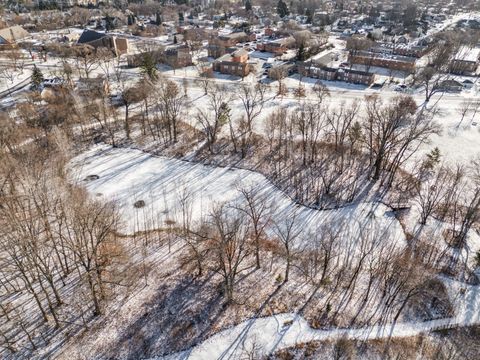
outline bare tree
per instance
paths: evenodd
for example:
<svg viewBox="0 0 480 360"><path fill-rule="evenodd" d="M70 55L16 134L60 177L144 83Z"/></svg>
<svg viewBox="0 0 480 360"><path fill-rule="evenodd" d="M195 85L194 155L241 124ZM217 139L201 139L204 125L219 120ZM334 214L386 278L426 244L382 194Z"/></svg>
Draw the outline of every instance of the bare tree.
<svg viewBox="0 0 480 360"><path fill-rule="evenodd" d="M275 234L278 239L282 244L284 248L284 252L283 255L286 261L286 266L284 276L284 282L287 282L289 279L290 270L296 249L296 246L300 237L301 237L302 231L298 223L298 212L294 210L293 214L290 215L281 221L277 222L274 222L273 230Z"/></svg>
<svg viewBox="0 0 480 360"><path fill-rule="evenodd" d="M198 109L196 117L199 123L202 127L206 137L207 145L212 154L214 151L214 146L217 140L218 135L222 127L228 122L230 115L230 109L228 103L230 100L230 95L225 89L216 85L208 94L208 102L207 109Z"/></svg>
<svg viewBox="0 0 480 360"><path fill-rule="evenodd" d="M237 276L248 267L247 260L250 255L249 238L250 228L245 216L224 204L214 208L210 214L208 239L213 270L221 275L223 280L223 285L227 303L233 302L234 289L236 282Z"/></svg>
<svg viewBox="0 0 480 360"><path fill-rule="evenodd" d="M74 48L73 55L77 65L77 68L82 71L80 76L84 75L88 79L90 75L99 66L99 62L95 52L95 50L92 46L88 45L82 45Z"/></svg>
<svg viewBox="0 0 480 360"><path fill-rule="evenodd" d="M368 96L366 100L367 115L366 120L363 125L364 137L364 144L369 153L370 163L372 167L372 179L375 181L380 179L381 172L385 169L389 171L389 178L387 185L392 182L395 175L400 165L415 152L419 145L428 141L429 136L439 132L439 128L423 110L417 112L417 107L415 102L410 96L398 96L392 99L389 104L383 105L378 96Z"/></svg>
<svg viewBox="0 0 480 360"><path fill-rule="evenodd" d="M185 103L185 97L178 85L174 82L169 80L161 81L157 89L160 111L163 117L167 122L170 141L177 142L178 138L178 125Z"/></svg>
<svg viewBox="0 0 480 360"><path fill-rule="evenodd" d="M271 209L270 205L265 197L259 194L258 190L251 188L250 189L242 188L239 190L242 195L242 204L236 208L246 214L250 221L253 229L253 240L255 247L255 256L257 269L261 268L260 253L260 243L265 234L265 229L270 220L269 218Z"/></svg>
<svg viewBox="0 0 480 360"><path fill-rule="evenodd" d="M246 149L252 136L254 123L255 119L261 114L265 103L265 94L266 88L261 84L257 84L254 86L242 85L238 96L242 103L245 113L245 120L240 136L242 140L242 144L241 148L242 152L242 159L246 154Z"/></svg>

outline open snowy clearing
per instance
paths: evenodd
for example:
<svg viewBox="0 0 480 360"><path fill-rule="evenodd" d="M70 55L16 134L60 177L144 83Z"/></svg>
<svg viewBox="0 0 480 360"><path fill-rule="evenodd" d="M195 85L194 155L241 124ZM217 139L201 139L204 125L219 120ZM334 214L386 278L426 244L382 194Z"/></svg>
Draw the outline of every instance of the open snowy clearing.
<svg viewBox="0 0 480 360"><path fill-rule="evenodd" d="M84 183L87 189L92 195L116 201L125 223L125 232L130 234L139 231L156 229L164 227L167 220L181 224L183 219L181 202L188 203L189 218L193 221L204 219L216 204L228 202L238 204L241 198L240 188L253 189L270 203L273 210L272 218L275 222L280 223L295 213L298 219L296 226L302 230L304 239L302 243L306 244L311 234L318 231L319 226L327 224L341 230L342 236L353 247L357 239L367 233L377 239L385 239L395 247L402 248L405 244L405 237L401 226L387 206L379 203L365 203L349 206L334 210L315 210L296 204L262 175L256 172L240 169L215 167L174 159L153 156L134 149L114 148L101 144L74 158L71 163L72 175L75 181ZM133 204L140 200L145 201L145 207L138 209ZM86 180L89 175L91 180Z"/></svg>
<svg viewBox="0 0 480 360"><path fill-rule="evenodd" d="M293 313L281 314L263 318L250 319L234 327L218 333L197 346L191 349L164 357L159 357L155 360L178 360L182 359L197 360L224 359L237 359L254 348L258 351L255 355L260 356L270 354L276 351L306 342L332 340L344 338L367 340L394 337L408 337L434 330L476 324L480 323L480 286L468 286L459 282L445 279L444 280L457 313L454 317L414 323L400 323L354 329L343 329L317 330L310 327L303 317Z"/></svg>

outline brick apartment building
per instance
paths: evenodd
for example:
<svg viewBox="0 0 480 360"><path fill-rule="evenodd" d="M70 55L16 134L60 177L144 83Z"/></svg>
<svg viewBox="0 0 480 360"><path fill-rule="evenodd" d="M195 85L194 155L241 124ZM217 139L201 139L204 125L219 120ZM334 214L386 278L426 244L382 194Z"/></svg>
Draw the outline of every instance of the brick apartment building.
<svg viewBox="0 0 480 360"><path fill-rule="evenodd" d="M295 43L295 39L292 37L287 37L260 43L257 43L256 49L259 51L269 52L277 56L281 55L287 52L288 49L294 47Z"/></svg>
<svg viewBox="0 0 480 360"><path fill-rule="evenodd" d="M459 50L450 64L450 72L457 75L475 74L479 65L480 61L480 48L470 48L464 47Z"/></svg>
<svg viewBox="0 0 480 360"><path fill-rule="evenodd" d="M355 64L359 64L367 66L372 66L385 68L393 70L398 70L407 72L411 73L415 71L416 58L412 57L397 55L381 53L377 53L369 51L360 51L356 52L350 52L348 59L350 63Z"/></svg>
<svg viewBox="0 0 480 360"><path fill-rule="evenodd" d="M225 48L234 46L239 43L244 42L252 41L256 40L256 35L254 34L248 34L244 32L236 32L225 35L221 35L217 37L216 40L217 40L219 45L225 47Z"/></svg>
<svg viewBox="0 0 480 360"><path fill-rule="evenodd" d="M243 49L239 49L231 54L226 54L214 61L212 66L213 70L219 72L223 74L227 74L239 76L243 78L249 74L250 69L248 62L249 57L247 51Z"/></svg>
<svg viewBox="0 0 480 360"><path fill-rule="evenodd" d="M362 71L349 69L337 68L333 68L320 64L312 63L314 62L306 63L305 62L297 64L298 70L302 75L323 80L332 81L344 81L350 83L359 84L368 86L372 84L375 80L375 76L373 73Z"/></svg>
<svg viewBox="0 0 480 360"><path fill-rule="evenodd" d="M409 57L420 58L427 54L430 49L428 46L424 46L407 44L380 43L379 43L377 43L372 47L368 51L375 53L382 53L387 54L404 56Z"/></svg>
<svg viewBox="0 0 480 360"><path fill-rule="evenodd" d="M192 65L192 59L189 47L186 45L178 45L176 46L170 47L165 50L164 57L164 62L172 67L177 68L183 67L187 66Z"/></svg>

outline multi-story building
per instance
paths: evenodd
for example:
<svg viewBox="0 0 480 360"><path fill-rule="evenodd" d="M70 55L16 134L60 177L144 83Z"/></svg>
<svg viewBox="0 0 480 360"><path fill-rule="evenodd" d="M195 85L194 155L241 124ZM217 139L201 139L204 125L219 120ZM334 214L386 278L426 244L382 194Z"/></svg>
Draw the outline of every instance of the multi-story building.
<svg viewBox="0 0 480 360"><path fill-rule="evenodd" d="M177 45L166 49L164 55L164 62L169 65L175 68L178 68L187 66L192 65L192 58L190 50L188 46L184 44L185 45Z"/></svg>
<svg viewBox="0 0 480 360"><path fill-rule="evenodd" d="M269 52L277 56L279 56L287 52L287 50L295 45L295 38L291 37L287 37L269 41L265 42L257 43L256 49L259 51Z"/></svg>
<svg viewBox="0 0 480 360"><path fill-rule="evenodd" d="M479 65L480 59L480 48L474 48L462 47L457 53L453 59L450 64L450 72L454 74L460 75L471 74L475 74Z"/></svg>
<svg viewBox="0 0 480 360"><path fill-rule="evenodd" d="M239 76L243 78L248 75L250 71L250 67L248 63L249 56L247 51L243 49L239 49L231 54L226 54L214 61L212 66L213 70L219 72L223 74L227 74Z"/></svg>
<svg viewBox="0 0 480 360"><path fill-rule="evenodd" d="M337 78L338 80L356 84L370 85L374 82L375 76L374 74L369 72L350 69L339 69L337 73Z"/></svg>
<svg viewBox="0 0 480 360"><path fill-rule="evenodd" d="M415 67L417 59L413 57L389 54L381 53L377 53L369 51L357 51L355 52L350 52L349 57L349 62L353 64L361 64L369 67L371 66L387 68L393 70L398 70L407 72L411 73L415 71Z"/></svg>
<svg viewBox="0 0 480 360"><path fill-rule="evenodd" d="M220 45L226 48L226 47L230 47L234 46L239 43L244 42L252 41L256 39L256 38L255 34L250 34L250 35L244 32L236 32L228 34L217 36L219 37L215 39L217 39L219 44Z"/></svg>
<svg viewBox="0 0 480 360"><path fill-rule="evenodd" d="M349 69L339 68L334 68L326 66L312 62L307 63L303 62L304 63L298 63L297 66L298 70L302 75L323 80L332 81L343 81L356 84L360 84L369 86L374 82L375 78L374 74L369 72Z"/></svg>

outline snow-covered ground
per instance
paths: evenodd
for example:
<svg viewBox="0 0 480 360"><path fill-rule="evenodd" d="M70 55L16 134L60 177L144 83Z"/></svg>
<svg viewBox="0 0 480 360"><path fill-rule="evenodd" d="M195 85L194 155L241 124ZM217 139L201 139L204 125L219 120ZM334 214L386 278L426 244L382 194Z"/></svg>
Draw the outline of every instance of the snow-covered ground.
<svg viewBox="0 0 480 360"><path fill-rule="evenodd" d="M272 219L278 224L295 213L298 220L296 224L302 231L305 245L311 234L318 232L321 225L329 224L340 229L345 242L353 248L356 241L367 233L401 248L406 244L402 227L387 206L379 203L363 203L334 210L315 210L296 204L262 175L252 171L230 168L213 167L170 158L153 156L139 150L124 148L114 148L104 145L98 145L73 159L71 163L73 181L83 182L90 193L103 199L116 201L125 223L124 231L128 233L164 227L166 220L174 220L180 225L184 219L182 210L186 208L192 222L207 216L216 204L228 202L238 203L241 199L240 188L254 189L270 203L273 210ZM145 208L136 209L134 203L140 200L145 201ZM99 179L86 181L87 176L97 175ZM182 199L189 207L182 207Z"/></svg>
<svg viewBox="0 0 480 360"><path fill-rule="evenodd" d="M381 235L382 241L390 242L400 249L405 243L405 236L400 224L384 204L364 203L333 210L315 210L296 204L259 173L240 169L213 167L181 160L154 156L135 149L115 148L105 145L98 145L74 158L70 164L72 180L82 183L92 195L104 200L116 200L125 223L124 232L129 233L162 227L167 219L180 223L182 219L182 199L188 206L192 221L205 217L215 204L222 202L240 202L239 188L245 187L259 190L275 209L272 215L273 221L279 222L296 212L299 220L297 226L303 229L302 243L308 245L309 235L318 230L318 226L326 223L335 224L342 229L342 241L353 250L362 230ZM258 346L261 356L280 349L315 340L332 340L344 337L355 339L376 339L389 337L407 337L442 328L480 323L480 286L473 286L443 278L455 315L451 317L422 322L408 322L373 326L364 328L317 330L311 328L303 317L294 313L286 313L263 318L253 318L214 335L192 349L168 356L162 359L237 359L244 352ZM144 200L147 205L139 210L132 205L139 200Z"/></svg>
<svg viewBox="0 0 480 360"><path fill-rule="evenodd" d="M187 360L236 359L240 358L247 353L251 353L252 349L257 349L256 356L261 357L279 350L307 342L331 340L342 338L359 339L363 340L393 337L410 337L434 330L480 323L480 286L470 286L451 280L443 279L453 303L456 313L454 317L414 323L403 323L380 325L362 328L319 330L311 328L302 316L292 313L281 314L263 318L250 319L236 326L218 333L191 349L164 357L154 358L158 360Z"/></svg>

